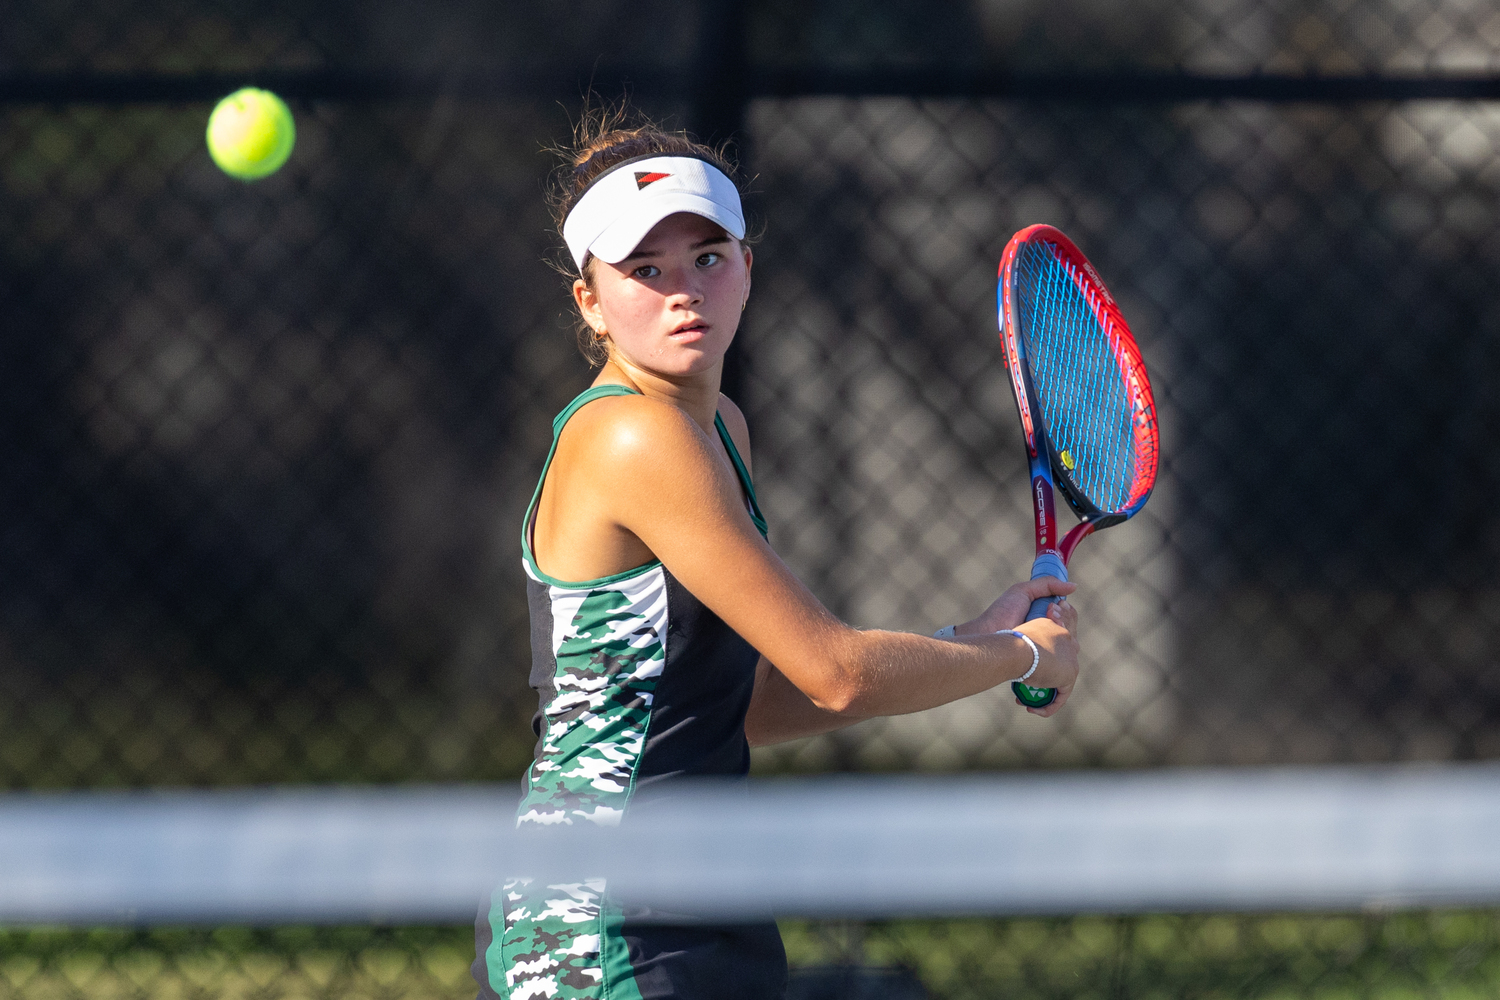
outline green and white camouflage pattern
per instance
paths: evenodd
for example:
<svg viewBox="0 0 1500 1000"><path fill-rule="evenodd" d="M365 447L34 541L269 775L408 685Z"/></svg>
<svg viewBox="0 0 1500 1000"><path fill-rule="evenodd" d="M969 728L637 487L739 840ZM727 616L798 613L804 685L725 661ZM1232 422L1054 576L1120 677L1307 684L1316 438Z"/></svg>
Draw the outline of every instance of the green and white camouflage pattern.
<svg viewBox="0 0 1500 1000"><path fill-rule="evenodd" d="M571 825L580 821L613 826L623 818L645 743L655 689L664 667L668 601L664 568L658 562L631 574L579 587L566 587L532 576L548 586L553 618L552 647L556 664L553 695L543 708L544 726L542 748L530 771L517 826ZM509 881L496 894L490 920L495 932L488 961L493 986L502 975L508 995L513 1000L600 1000L634 993L633 982L605 983L606 956L610 946L603 880L583 877L578 882L539 886L522 879Z"/></svg>
<svg viewBox="0 0 1500 1000"><path fill-rule="evenodd" d="M570 824L582 820L608 826L619 823L632 789L635 767L644 745L655 689L665 662L664 641L668 605L664 570L658 562L635 576L583 591L549 585L553 622L553 649L556 665L554 697L542 708L546 727L541 750L528 775L528 788L520 808L518 824Z"/></svg>
<svg viewBox="0 0 1500 1000"><path fill-rule="evenodd" d="M504 960L505 989L501 994L513 1000L532 1000L536 998L562 998L566 1000L604 1000L604 988L601 955L603 881L595 879L577 883L534 887L529 879L510 879L496 895L495 904L504 910L503 935L497 934L493 947L498 947Z"/></svg>

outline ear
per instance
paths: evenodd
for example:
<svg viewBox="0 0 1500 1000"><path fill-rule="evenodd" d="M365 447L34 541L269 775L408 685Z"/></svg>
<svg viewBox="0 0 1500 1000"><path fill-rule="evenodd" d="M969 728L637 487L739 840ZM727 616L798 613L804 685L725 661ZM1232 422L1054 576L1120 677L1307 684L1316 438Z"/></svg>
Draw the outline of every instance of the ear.
<svg viewBox="0 0 1500 1000"><path fill-rule="evenodd" d="M753 254L750 247L742 245L745 265L745 295L747 300L750 291L751 283L751 274L753 263Z"/></svg>
<svg viewBox="0 0 1500 1000"><path fill-rule="evenodd" d="M583 319L596 333L605 329L605 325L598 297L583 279L579 277L573 284L573 293L576 305Z"/></svg>

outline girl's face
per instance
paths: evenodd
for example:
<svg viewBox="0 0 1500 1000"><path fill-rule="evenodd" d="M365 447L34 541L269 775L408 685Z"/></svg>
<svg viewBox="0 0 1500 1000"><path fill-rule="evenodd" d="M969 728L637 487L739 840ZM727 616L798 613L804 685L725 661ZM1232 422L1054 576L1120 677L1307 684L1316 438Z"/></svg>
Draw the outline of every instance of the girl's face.
<svg viewBox="0 0 1500 1000"><path fill-rule="evenodd" d="M658 223L627 258L613 265L595 259L593 290L580 278L574 285L575 300L585 320L596 332L607 331L615 353L638 367L667 376L687 376L710 370L721 361L733 338L750 289L751 251L713 222L693 213L676 213Z"/></svg>

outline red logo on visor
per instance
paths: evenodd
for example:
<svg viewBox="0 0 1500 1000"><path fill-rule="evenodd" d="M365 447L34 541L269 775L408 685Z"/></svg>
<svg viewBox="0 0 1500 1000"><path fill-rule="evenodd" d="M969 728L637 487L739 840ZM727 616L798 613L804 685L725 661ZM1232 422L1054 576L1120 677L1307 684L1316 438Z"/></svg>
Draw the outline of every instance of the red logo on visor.
<svg viewBox="0 0 1500 1000"><path fill-rule="evenodd" d="M662 172L634 172L638 190L643 189L650 184L661 179L671 176L671 174Z"/></svg>

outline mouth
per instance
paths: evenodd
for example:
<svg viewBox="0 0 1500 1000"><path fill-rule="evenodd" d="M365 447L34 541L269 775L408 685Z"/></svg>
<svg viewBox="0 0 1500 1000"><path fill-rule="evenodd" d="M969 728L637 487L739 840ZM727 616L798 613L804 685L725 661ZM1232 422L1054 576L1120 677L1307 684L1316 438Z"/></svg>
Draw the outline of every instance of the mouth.
<svg viewBox="0 0 1500 1000"><path fill-rule="evenodd" d="M696 339L707 333L710 325L700 320L695 320L683 324L673 329L669 335L672 339Z"/></svg>

